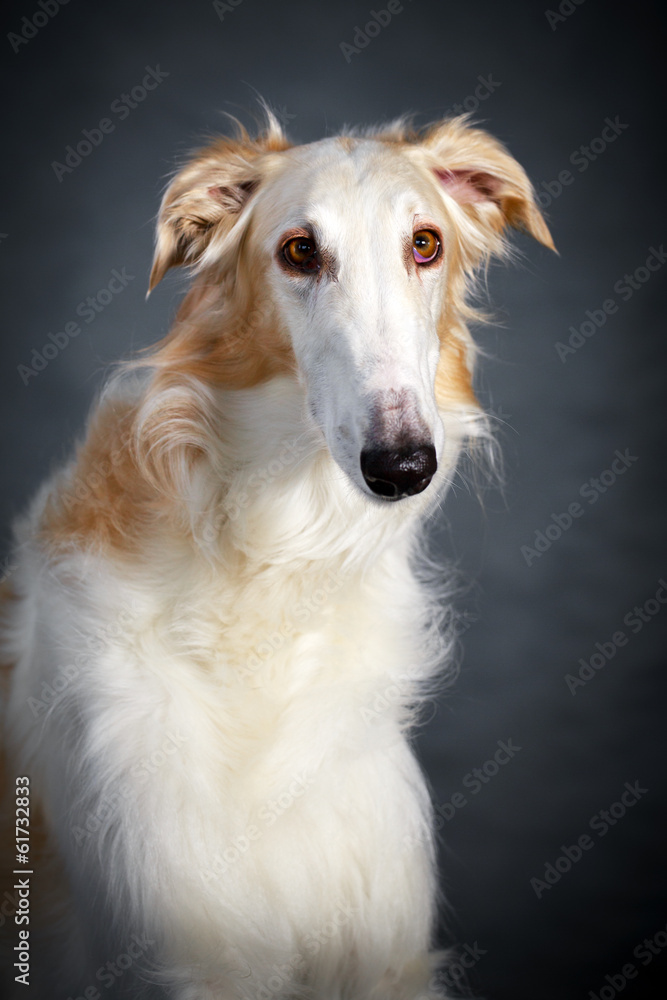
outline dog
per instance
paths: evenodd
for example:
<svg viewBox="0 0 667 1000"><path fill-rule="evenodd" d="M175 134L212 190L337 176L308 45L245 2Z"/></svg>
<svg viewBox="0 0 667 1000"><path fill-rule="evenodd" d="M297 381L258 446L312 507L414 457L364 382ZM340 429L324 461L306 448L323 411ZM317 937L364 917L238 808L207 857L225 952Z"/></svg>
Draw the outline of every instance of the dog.
<svg viewBox="0 0 667 1000"><path fill-rule="evenodd" d="M501 144L463 115L417 130L406 120L293 146L269 111L258 132L218 138L192 157L170 182L159 211L150 290L175 266L193 275L170 333L152 351L123 365L102 390L75 456L44 485L16 529L14 568L4 587L3 662L8 880L15 889L6 928L20 997L28 980L40 998L168 997L180 1000L413 1000L445 996L433 940L437 887L429 793L408 741L420 707L453 653L436 574L426 572L422 528L443 500L461 452L489 439L489 425L473 390L472 290L491 258L508 256L507 230L523 230L547 247L554 246L525 172Z"/></svg>

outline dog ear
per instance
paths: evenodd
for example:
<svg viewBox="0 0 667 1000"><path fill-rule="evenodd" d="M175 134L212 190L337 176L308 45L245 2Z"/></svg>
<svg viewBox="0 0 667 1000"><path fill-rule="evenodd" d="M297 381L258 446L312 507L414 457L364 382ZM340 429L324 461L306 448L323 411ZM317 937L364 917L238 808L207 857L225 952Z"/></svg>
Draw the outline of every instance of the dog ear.
<svg viewBox="0 0 667 1000"><path fill-rule="evenodd" d="M267 129L256 139L251 139L241 127L238 139L221 138L197 153L175 177L166 190L158 215L155 253L149 283L149 292L156 286L170 268L179 265L193 265L200 261L214 235L223 236L232 230L243 210L262 181L261 162L264 154L290 148L275 118L271 116Z"/></svg>
<svg viewBox="0 0 667 1000"><path fill-rule="evenodd" d="M422 146L431 154L433 171L445 192L461 205L473 220L500 234L507 226L526 232L548 248L555 250L551 235L538 207L532 186L524 170L499 141L484 131L469 126L464 116L442 122L429 129L422 141Z"/></svg>

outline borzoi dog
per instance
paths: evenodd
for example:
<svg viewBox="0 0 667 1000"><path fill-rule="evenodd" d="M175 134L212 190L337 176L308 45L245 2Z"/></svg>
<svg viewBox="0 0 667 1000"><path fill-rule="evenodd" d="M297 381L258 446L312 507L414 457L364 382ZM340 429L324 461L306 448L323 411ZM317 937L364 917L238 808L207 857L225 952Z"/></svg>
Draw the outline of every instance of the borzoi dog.
<svg viewBox="0 0 667 1000"><path fill-rule="evenodd" d="M270 115L260 135L218 139L193 156L168 187L159 214L151 289L176 265L194 275L170 333L150 354L125 366L102 393L75 457L44 486L17 530L14 570L5 587L4 662L10 868L31 872L31 923L8 923L42 998L170 997L179 1000L406 1000L442 996L432 938L436 892L430 798L408 740L419 704L451 652L437 590L420 569L420 531L451 482L461 449L488 432L471 384L475 351L466 323L476 315L468 297L474 280L492 256L506 255L508 226L553 246L525 173L500 143L459 117L416 132L405 121L293 147ZM14 834L14 798L29 807L30 839Z"/></svg>

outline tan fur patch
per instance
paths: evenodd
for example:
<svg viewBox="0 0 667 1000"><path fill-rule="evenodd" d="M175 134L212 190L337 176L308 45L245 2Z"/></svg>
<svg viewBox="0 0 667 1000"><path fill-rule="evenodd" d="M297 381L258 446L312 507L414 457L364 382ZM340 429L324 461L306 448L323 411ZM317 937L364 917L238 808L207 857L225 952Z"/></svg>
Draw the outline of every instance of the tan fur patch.
<svg viewBox="0 0 667 1000"><path fill-rule="evenodd" d="M435 378L435 393L439 407L445 410L457 409L461 407L481 409L472 385L472 374L468 365L466 347L458 337L450 333L445 337L441 347L441 352Z"/></svg>
<svg viewBox="0 0 667 1000"><path fill-rule="evenodd" d="M156 369L141 402L141 425L136 435L139 406L104 405L92 420L85 442L79 448L71 481L63 482L48 502L40 531L50 546L60 548L75 538L103 549L109 547L130 553L161 523L169 522L182 531L184 511L178 477L186 469L189 473L204 454L196 441L213 418L187 384L194 378L206 388L249 388L277 375L295 372L296 365L291 346L265 293L261 265L244 244L235 277L205 273L198 278L184 300L171 333L138 365Z"/></svg>
<svg viewBox="0 0 667 1000"><path fill-rule="evenodd" d="M258 304L245 316L228 309L223 316L222 310L212 314L206 308L199 310L196 297L184 304L188 318L184 323L177 323L169 337L158 348L151 360L160 368L187 377L194 377L209 385L231 388L250 388L278 375L292 373L296 370L296 363L289 340L281 332L268 303Z"/></svg>
<svg viewBox="0 0 667 1000"><path fill-rule="evenodd" d="M237 139L220 137L199 152L176 176L166 191L160 208L155 255L149 283L149 290L153 289L171 267L194 262L202 254L215 232L219 236L222 229L231 228L245 201L256 187L262 175L263 163L273 154L290 148L291 144L281 132L277 126L269 129L253 140L239 124Z"/></svg>
<svg viewBox="0 0 667 1000"><path fill-rule="evenodd" d="M354 138L350 136L340 136L338 139L338 143L345 152L350 153L355 147L356 143Z"/></svg>
<svg viewBox="0 0 667 1000"><path fill-rule="evenodd" d="M277 375L295 373L296 362L287 332L283 330L275 308L267 293L266 265L247 238L241 246L233 275L212 271L199 275L182 303L173 328L168 337L151 352L150 361L159 368L199 379L209 385L231 388L249 388Z"/></svg>
<svg viewBox="0 0 667 1000"><path fill-rule="evenodd" d="M126 406L122 409L106 406L96 414L90 426L86 440L78 450L73 477L48 500L42 521L40 534L50 546L61 547L75 538L98 545L132 549L140 537L144 537L158 515L160 507L157 494L139 467L132 446L134 408Z"/></svg>

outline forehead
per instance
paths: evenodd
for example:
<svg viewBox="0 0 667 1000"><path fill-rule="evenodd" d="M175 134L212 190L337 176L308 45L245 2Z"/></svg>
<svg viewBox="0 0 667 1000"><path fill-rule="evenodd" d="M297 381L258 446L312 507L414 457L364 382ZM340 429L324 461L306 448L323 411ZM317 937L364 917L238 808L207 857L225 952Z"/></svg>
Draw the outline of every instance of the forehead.
<svg viewBox="0 0 667 1000"><path fill-rule="evenodd" d="M314 223L327 229L335 230L348 222L362 221L378 224L385 220L395 222L398 217L408 219L421 214L443 214L442 200L438 196L437 185L426 167L407 155L401 144L349 137L324 140L287 150L277 156L272 164L262 201L269 228Z"/></svg>

